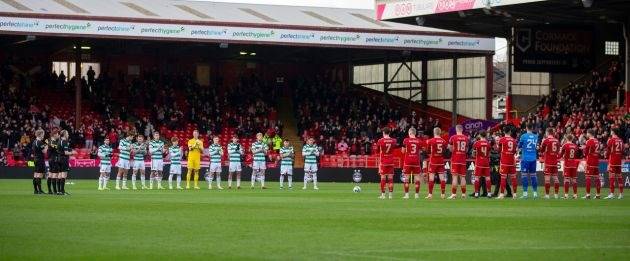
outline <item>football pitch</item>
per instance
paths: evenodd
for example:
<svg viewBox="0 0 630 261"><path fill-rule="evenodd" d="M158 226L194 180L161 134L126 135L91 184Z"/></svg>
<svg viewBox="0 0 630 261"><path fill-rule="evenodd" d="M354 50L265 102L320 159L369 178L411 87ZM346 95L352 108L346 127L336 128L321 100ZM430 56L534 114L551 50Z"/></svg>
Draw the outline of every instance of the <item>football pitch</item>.
<svg viewBox="0 0 630 261"><path fill-rule="evenodd" d="M362 184L363 192L352 193L352 183L321 183L319 191L301 190L301 182L291 191L278 189L278 183L268 183L269 189L174 191L167 190L135 191L96 191L97 181L75 180L76 184L66 186L70 196L32 195L30 180L0 180L0 260L125 260L129 259L284 260L588 260L627 260L630 249L630 198L619 200L503 200L485 199L448 200L402 199L401 185L397 183L394 200L378 200L378 184ZM422 195L427 190L423 184Z"/></svg>

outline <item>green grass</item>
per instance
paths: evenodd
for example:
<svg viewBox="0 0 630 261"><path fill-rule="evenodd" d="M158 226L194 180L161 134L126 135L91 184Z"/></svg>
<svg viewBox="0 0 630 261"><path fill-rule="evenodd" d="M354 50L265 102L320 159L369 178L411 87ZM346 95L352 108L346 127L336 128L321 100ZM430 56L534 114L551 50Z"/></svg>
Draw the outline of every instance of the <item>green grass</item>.
<svg viewBox="0 0 630 261"><path fill-rule="evenodd" d="M97 181L78 180L76 185L66 186L72 196L31 195L30 180L0 180L0 260L88 260L149 259L316 260L521 260L624 260L630 248L630 200L504 200L472 199L451 201L443 200L402 200L399 185L394 200L378 200L377 184L363 184L363 193L352 193L350 183L321 183L319 191L282 191L277 189L277 183L270 183L270 190L210 191L96 191Z"/></svg>

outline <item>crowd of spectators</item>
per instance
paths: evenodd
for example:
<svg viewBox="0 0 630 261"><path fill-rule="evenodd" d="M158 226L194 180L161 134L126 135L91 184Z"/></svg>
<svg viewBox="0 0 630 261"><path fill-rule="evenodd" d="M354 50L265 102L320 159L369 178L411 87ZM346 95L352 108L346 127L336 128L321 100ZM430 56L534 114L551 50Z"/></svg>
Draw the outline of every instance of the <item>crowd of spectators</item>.
<svg viewBox="0 0 630 261"><path fill-rule="evenodd" d="M380 138L381 129L386 126L392 129L391 136L397 138L400 144L405 137L408 129L413 126L422 133L431 133L431 129L440 126L439 120L431 118L426 119L407 109L401 109L392 101L383 96L379 97L355 88L343 88L341 83L325 76L318 75L313 79L302 79L296 83L293 92L294 109L299 131L303 139L314 136L326 154L371 155L374 141Z"/></svg>

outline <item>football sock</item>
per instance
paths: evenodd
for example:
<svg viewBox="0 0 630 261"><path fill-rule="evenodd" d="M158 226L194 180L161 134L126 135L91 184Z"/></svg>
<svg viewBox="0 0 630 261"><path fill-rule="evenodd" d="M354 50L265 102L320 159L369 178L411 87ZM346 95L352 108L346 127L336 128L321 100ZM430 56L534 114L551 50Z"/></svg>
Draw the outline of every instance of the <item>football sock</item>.
<svg viewBox="0 0 630 261"><path fill-rule="evenodd" d="M198 187L199 174L199 170L194 170L194 186L197 187Z"/></svg>
<svg viewBox="0 0 630 261"><path fill-rule="evenodd" d="M37 178L33 178L32 182L33 186L35 192L38 192L37 185Z"/></svg>
<svg viewBox="0 0 630 261"><path fill-rule="evenodd" d="M288 175L287 180L288 178L288 186L291 187L292 187L292 175ZM238 184L240 184L240 180L239 178Z"/></svg>
<svg viewBox="0 0 630 261"><path fill-rule="evenodd" d="M125 187L126 187L126 183L127 181L126 177L123 177L122 180L122 186Z"/></svg>
<svg viewBox="0 0 630 261"><path fill-rule="evenodd" d="M186 178L186 186L189 187L190 187L190 183L192 174L192 169L188 169L187 171Z"/></svg>
<svg viewBox="0 0 630 261"><path fill-rule="evenodd" d="M490 178L491 177L487 177L485 179L486 189L487 193L490 194L491 194L491 190L492 182Z"/></svg>
<svg viewBox="0 0 630 261"><path fill-rule="evenodd" d="M601 183L600 178L598 175L595 179L595 183L596 191L597 194L595 195L599 195L601 190Z"/></svg>
<svg viewBox="0 0 630 261"><path fill-rule="evenodd" d="M563 187L564 189L564 193L567 194L568 194L569 190L569 181L564 181Z"/></svg>
<svg viewBox="0 0 630 261"><path fill-rule="evenodd" d="M615 179L614 177L610 177L609 179L609 183L610 193L613 194L615 193Z"/></svg>
<svg viewBox="0 0 630 261"><path fill-rule="evenodd" d="M528 174L526 173L521 173L521 182L523 186L523 191L526 192L528 191Z"/></svg>
<svg viewBox="0 0 630 261"><path fill-rule="evenodd" d="M140 174L141 184L143 187L146 186L145 175L146 174L142 173Z"/></svg>
<svg viewBox="0 0 630 261"><path fill-rule="evenodd" d="M56 178L52 178L52 183L53 193L57 194L55 193L57 193L57 180Z"/></svg>
<svg viewBox="0 0 630 261"><path fill-rule="evenodd" d="M532 186L532 190L535 192L537 192L538 186L537 177L536 173L534 173L530 174L530 175Z"/></svg>
<svg viewBox="0 0 630 261"><path fill-rule="evenodd" d="M282 174L281 174L279 178L279 181L280 187L283 187L284 181L284 176L286 175Z"/></svg>
<svg viewBox="0 0 630 261"><path fill-rule="evenodd" d="M457 189L456 185L452 185L451 192L452 194L456 194L457 193Z"/></svg>
<svg viewBox="0 0 630 261"><path fill-rule="evenodd" d="M545 194L548 195L550 191L550 183L546 181L545 180L544 186L545 190Z"/></svg>
<svg viewBox="0 0 630 261"><path fill-rule="evenodd" d="M59 186L59 191L63 193L65 193L65 180L66 180L65 178L61 178L58 182Z"/></svg>
<svg viewBox="0 0 630 261"><path fill-rule="evenodd" d="M406 181L404 183L404 192L407 193L409 192L409 183L410 182Z"/></svg>
<svg viewBox="0 0 630 261"><path fill-rule="evenodd" d="M240 187L241 179L239 175L237 178L237 187Z"/></svg>
<svg viewBox="0 0 630 261"><path fill-rule="evenodd" d="M253 187L255 184L255 176L253 173L251 176L251 186ZM306 176L304 181L305 187L306 185Z"/></svg>
<svg viewBox="0 0 630 261"><path fill-rule="evenodd" d="M512 185L512 191L513 195L516 195L517 191L518 182L516 177L514 175L511 179Z"/></svg>
<svg viewBox="0 0 630 261"><path fill-rule="evenodd" d="M467 189L465 183L464 185L460 185L460 187L462 195L466 195Z"/></svg>
<svg viewBox="0 0 630 261"><path fill-rule="evenodd" d="M172 187L173 174L169 174L168 180L169 188Z"/></svg>
<svg viewBox="0 0 630 261"><path fill-rule="evenodd" d="M389 181L388 185L389 184L388 188L389 186L389 192L392 193L394 188L393 183L393 178L390 178Z"/></svg>
<svg viewBox="0 0 630 261"><path fill-rule="evenodd" d="M420 182L421 181L417 180L415 182L415 192L418 193L419 193L420 187Z"/></svg>
<svg viewBox="0 0 630 261"><path fill-rule="evenodd" d="M181 179L181 174L178 174L176 179L177 181L177 186L180 187L181 187L181 183L182 177Z"/></svg>
<svg viewBox="0 0 630 261"><path fill-rule="evenodd" d="M261 174L261 187L265 187L265 175L263 174ZM313 175L313 180L315 187L316 185L316 177L317 176Z"/></svg>
<svg viewBox="0 0 630 261"><path fill-rule="evenodd" d="M623 194L624 187L624 183L623 178L624 177L620 176L618 177L617 178L617 182L619 190L619 193L622 194ZM41 190L41 178L39 183L40 185L40 192Z"/></svg>
<svg viewBox="0 0 630 261"><path fill-rule="evenodd" d="M480 181L479 179L475 179L474 184L474 191L475 193L479 193L480 187Z"/></svg>
<svg viewBox="0 0 630 261"><path fill-rule="evenodd" d="M380 184L381 193L384 193L385 192L385 188L386 180L382 178L381 177ZM306 182L305 180L305 184L306 186Z"/></svg>
<svg viewBox="0 0 630 261"><path fill-rule="evenodd" d="M228 182L228 187L231 187L232 185L232 176L230 175L228 175L228 180L227 184Z"/></svg>
<svg viewBox="0 0 630 261"><path fill-rule="evenodd" d="M590 194L591 188L591 178L590 176L586 176L586 194Z"/></svg>
<svg viewBox="0 0 630 261"><path fill-rule="evenodd" d="M49 194L51 192L52 192L51 188L52 178L47 178L47 186Z"/></svg>
<svg viewBox="0 0 630 261"><path fill-rule="evenodd" d="M136 184L136 174L132 174L132 179L131 177L132 184L135 188Z"/></svg>
<svg viewBox="0 0 630 261"><path fill-rule="evenodd" d="M43 193L42 186L42 178L37 178L37 185L38 191Z"/></svg>
<svg viewBox="0 0 630 261"><path fill-rule="evenodd" d="M440 180L440 186L441 194L445 194L446 184L446 180Z"/></svg>
<svg viewBox="0 0 630 261"><path fill-rule="evenodd" d="M500 181L500 193L503 194L504 194L507 182L507 177L503 176L501 176Z"/></svg>
<svg viewBox="0 0 630 261"><path fill-rule="evenodd" d="M559 188L560 186L559 181L555 181L554 184L554 193L557 194L559 193Z"/></svg>
<svg viewBox="0 0 630 261"><path fill-rule="evenodd" d="M577 182L574 182L572 183L573 187L572 185L573 189L573 193L576 194L577 194L578 187Z"/></svg>
<svg viewBox="0 0 630 261"><path fill-rule="evenodd" d="M433 194L433 193L435 182L434 180L429 180L428 184L429 190L429 194Z"/></svg>
<svg viewBox="0 0 630 261"><path fill-rule="evenodd" d="M221 182L221 176L220 174L216 174L216 180L217 186L220 186Z"/></svg>

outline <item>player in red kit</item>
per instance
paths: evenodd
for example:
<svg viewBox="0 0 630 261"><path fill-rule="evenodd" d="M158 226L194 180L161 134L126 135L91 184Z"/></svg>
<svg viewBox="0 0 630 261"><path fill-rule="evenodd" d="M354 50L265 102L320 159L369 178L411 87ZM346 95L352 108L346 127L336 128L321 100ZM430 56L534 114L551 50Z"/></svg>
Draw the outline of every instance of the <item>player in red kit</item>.
<svg viewBox="0 0 630 261"><path fill-rule="evenodd" d="M600 199L600 194L601 186L599 172L599 154L598 150L599 146L599 141L595 137L594 130L590 129L587 132L587 137L588 139L584 147L584 154L586 157L586 170L585 174L586 178L586 194L582 199L590 199L591 197L590 193L591 189L591 181L594 180L596 189L596 194L595 198Z"/></svg>
<svg viewBox="0 0 630 261"><path fill-rule="evenodd" d="M468 148L468 137L463 134L463 125L457 125L455 129L456 129L456 135L450 136L448 148L452 152L451 161L452 186L451 190L452 194L448 199L455 199L457 196L457 187L459 182L463 199L466 197L466 164Z"/></svg>
<svg viewBox="0 0 630 261"><path fill-rule="evenodd" d="M517 199L517 187L518 185L516 175L515 160L515 156L517 149L517 143L515 139L511 136L513 130L509 127L504 127L504 137L501 137L498 142L500 157L500 168L499 172L501 177L500 182L500 193L497 199L502 199L506 196L504 194L507 183L507 178L510 178L512 185L512 191L513 199Z"/></svg>
<svg viewBox="0 0 630 261"><path fill-rule="evenodd" d="M611 132L611 137L608 139L607 144L608 167L610 192L606 199L614 199L615 187L615 181L616 179L619 190L618 200L623 198L623 193L624 183L621 170L622 161L623 153L623 140L618 136L619 130L614 128Z"/></svg>
<svg viewBox="0 0 630 261"><path fill-rule="evenodd" d="M380 199L385 199L385 186L388 180L389 195L389 199L392 199L393 195L393 184L394 168L393 157L392 153L396 146L396 140L389 137L390 129L386 127L382 129L383 138L379 139L377 143L377 147L380 158L379 174L381 179L380 182L381 194Z"/></svg>
<svg viewBox="0 0 630 261"><path fill-rule="evenodd" d="M416 137L416 129L412 127L408 132L409 137L404 139L403 144L402 152L404 156L403 168L403 172L405 176L404 185L405 194L403 198L408 200L409 196L408 194L409 190L409 181L412 176L415 184L415 199L419 198L419 193L421 182L421 170L420 153L423 148L423 141Z"/></svg>
<svg viewBox="0 0 630 261"><path fill-rule="evenodd" d="M560 157L564 159L563 166L563 171L564 193L564 199L568 199L569 185L572 185L573 191L573 198L576 199L578 198L577 191L577 168L579 164L579 160L577 158L577 153L579 149L577 145L573 143L574 139L574 135L568 134L565 138L565 142L562 147L560 151Z"/></svg>
<svg viewBox="0 0 630 261"><path fill-rule="evenodd" d="M544 164L544 171L545 193L545 199L550 199L549 195L551 184L552 179L554 183L554 198L558 198L559 191L558 168L558 156L560 149L560 143L554 136L554 128L547 128L546 132L546 136L543 140L540 147L540 151L543 156Z"/></svg>
<svg viewBox="0 0 630 261"><path fill-rule="evenodd" d="M428 168L429 177L428 182L429 192L426 198L431 200L435 181L435 177L436 173L439 176L440 180L441 198L445 199L445 192L446 178L444 172L444 161L443 154L447 147L447 142L440 136L441 132L440 128L436 127L433 131L434 137L426 141L429 154L429 170Z"/></svg>
<svg viewBox="0 0 630 261"><path fill-rule="evenodd" d="M491 147L490 143L486 139L486 131L481 131L478 136L479 140L474 143L473 148L473 155L475 158L475 179L474 184L475 194L475 198L479 198L480 188L480 184L482 176L485 180L486 185L486 189L488 192L488 198L491 198L492 193L490 193L491 189L491 185L489 157L490 155Z"/></svg>

